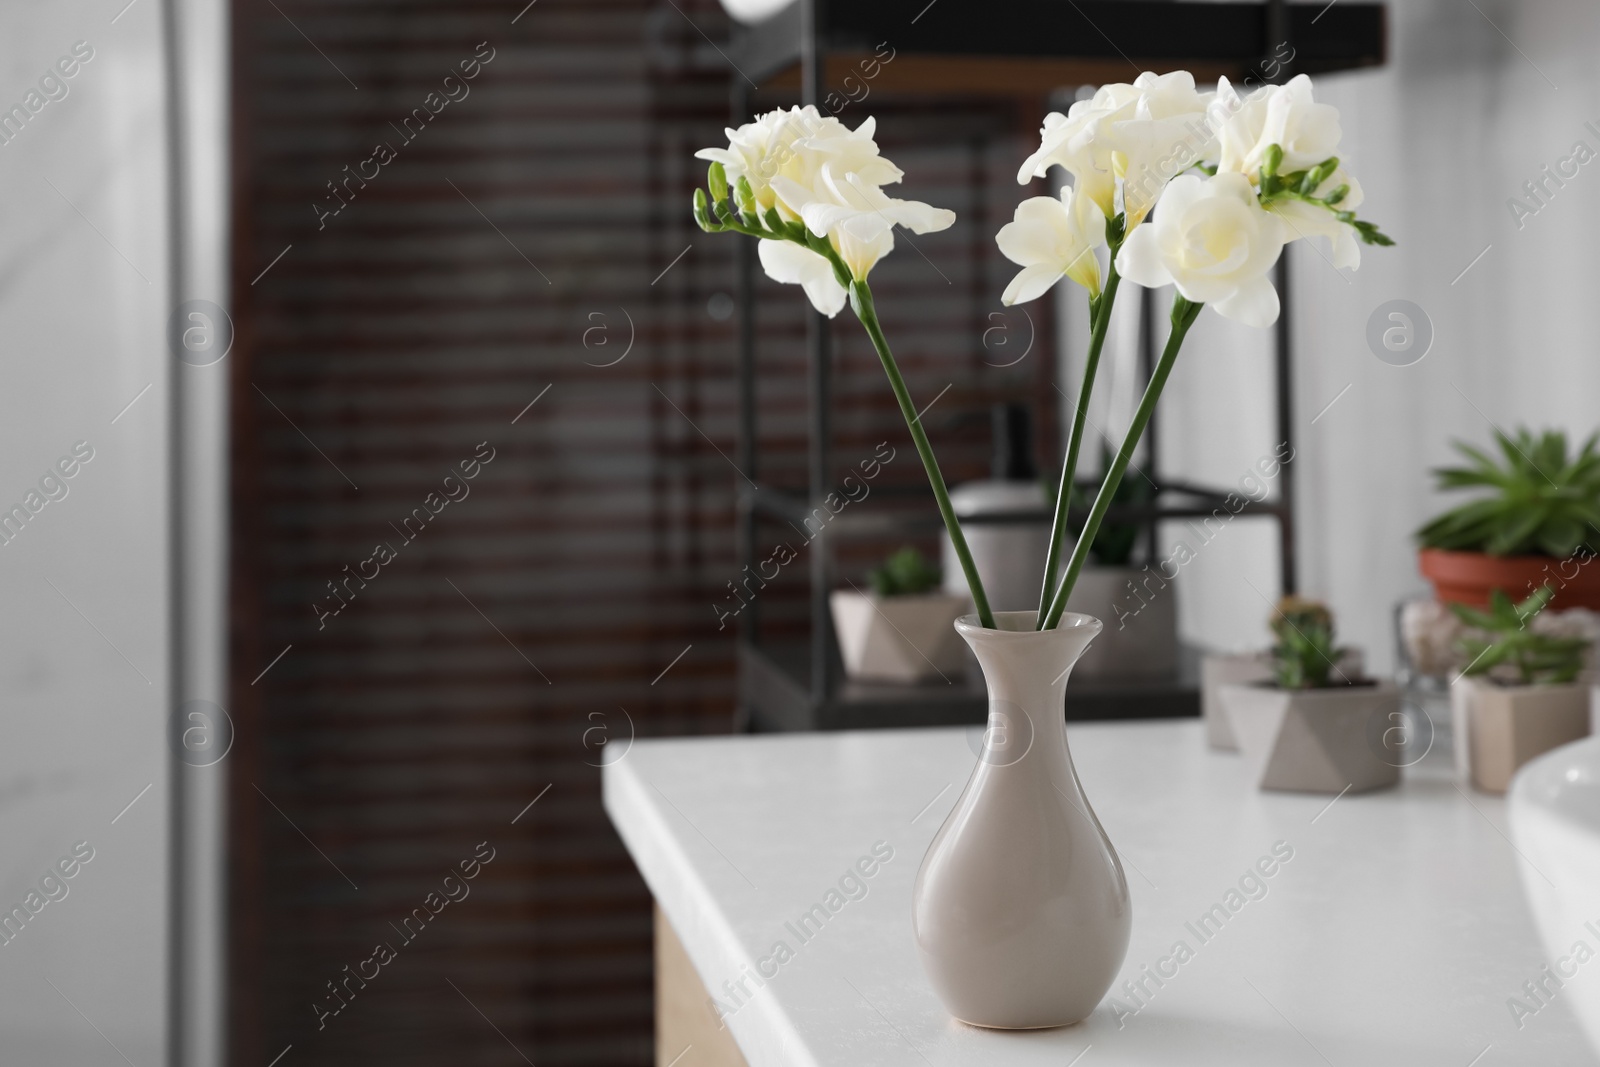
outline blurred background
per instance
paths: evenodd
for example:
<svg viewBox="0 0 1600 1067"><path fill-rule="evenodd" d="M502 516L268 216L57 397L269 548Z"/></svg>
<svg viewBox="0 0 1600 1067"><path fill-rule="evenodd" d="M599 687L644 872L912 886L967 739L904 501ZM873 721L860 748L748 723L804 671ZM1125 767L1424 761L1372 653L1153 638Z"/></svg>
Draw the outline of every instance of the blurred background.
<svg viewBox="0 0 1600 1067"><path fill-rule="evenodd" d="M794 535L751 502L756 481L802 497L892 446L872 492L918 505L924 481L870 345L842 316L822 382L808 359L808 314L798 293L759 276L741 290L738 241L701 234L688 203L731 114L796 103L797 76L751 84L729 59L734 25L716 0L360 0L68 0L9 13L0 56L0 262L0 506L24 508L0 544L5 743L0 746L0 903L9 908L81 841L94 858L0 950L0 1027L7 1063L638 1064L653 1062L650 896L601 811L599 766L637 737L796 727L754 693L840 680L783 650L811 648L820 566L807 556L760 593L760 617L725 618L745 560ZM1208 316L1190 337L1143 466L1174 482L1234 487L1292 435L1290 539L1298 588L1328 601L1377 672L1394 668L1394 605L1421 588L1410 533L1442 504L1428 473L1459 439L1526 424L1588 436L1600 387L1587 295L1599 284L1600 181L1583 170L1537 202L1523 188L1581 140L1600 147L1599 9L1575 1L1391 0L1379 64L1318 78L1317 93L1345 116L1344 152L1396 249L1366 251L1360 272L1339 271L1304 241L1290 256L1290 373L1281 405L1273 336ZM1069 296L1006 310L998 298L1013 273L991 236L1022 197L1051 191L1014 181L1046 111L1071 103L1080 85L894 89L888 79L839 111L848 126L875 115L883 152L907 172L903 195L956 211L955 227L909 241L872 276L878 304L951 483L990 476L994 404L1022 406L1038 466L1054 469L1086 311ZM1178 638L1196 650L1254 647L1285 573L1275 520L1232 523L1175 581ZM1152 330L1125 300L1093 411L1086 456L1127 424ZM903 543L938 557L935 527L881 523L831 548L820 588L853 580ZM1430 343L1403 367L1376 355L1368 326L1395 299L1414 303ZM1145 524L1135 564L1167 555L1183 524ZM354 996L341 983L382 941L399 950ZM469 894L434 909L445 875L476 858ZM812 399L825 388L831 455L814 451ZM740 323L749 328L754 382L740 390Z"/></svg>

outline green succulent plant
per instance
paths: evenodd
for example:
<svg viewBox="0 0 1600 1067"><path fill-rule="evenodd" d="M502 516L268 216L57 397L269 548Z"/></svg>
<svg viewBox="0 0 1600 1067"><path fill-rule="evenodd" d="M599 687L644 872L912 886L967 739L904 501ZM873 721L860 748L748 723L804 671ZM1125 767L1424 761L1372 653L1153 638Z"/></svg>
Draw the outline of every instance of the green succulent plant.
<svg viewBox="0 0 1600 1067"><path fill-rule="evenodd" d="M914 547L906 546L889 556L882 565L869 572L869 579L874 592L881 596L913 595L927 592L939 586L942 576L941 568L927 559Z"/></svg>
<svg viewBox="0 0 1600 1067"><path fill-rule="evenodd" d="M1458 440L1454 447L1471 461L1469 466L1434 469L1439 489L1486 488L1495 492L1449 510L1421 527L1416 535L1423 547L1484 553L1497 556L1534 555L1568 558L1582 546L1593 550L1600 537L1600 433L1590 437L1570 459L1565 433L1548 430L1538 436L1520 428L1513 438L1497 430L1495 435L1502 456L1497 458Z"/></svg>
<svg viewBox="0 0 1600 1067"><path fill-rule="evenodd" d="M1457 648L1471 659L1463 673L1474 676L1488 674L1497 667L1508 666L1523 685L1568 683L1575 679L1584 666L1590 641L1581 637L1567 637L1538 633L1528 628L1528 624L1548 603L1555 593L1551 585L1545 585L1520 603L1513 603L1505 591L1493 590L1488 612L1453 603L1450 608L1463 623L1488 634L1488 638L1469 633L1459 640Z"/></svg>
<svg viewBox="0 0 1600 1067"><path fill-rule="evenodd" d="M1286 689L1326 688L1333 684L1328 678L1344 651L1336 646L1334 622L1330 610L1322 603L1288 595L1280 600L1269 623L1277 640L1271 651L1274 678L1280 687Z"/></svg>

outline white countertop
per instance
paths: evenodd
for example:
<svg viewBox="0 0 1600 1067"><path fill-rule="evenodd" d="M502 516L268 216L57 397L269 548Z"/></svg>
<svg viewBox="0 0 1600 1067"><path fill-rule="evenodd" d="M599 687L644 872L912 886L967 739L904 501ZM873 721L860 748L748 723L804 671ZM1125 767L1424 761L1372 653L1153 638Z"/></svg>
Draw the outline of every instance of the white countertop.
<svg viewBox="0 0 1600 1067"><path fill-rule="evenodd" d="M1447 761L1430 755L1396 790L1338 798L1259 792L1248 782L1239 757L1208 750L1197 722L1069 725L1069 740L1083 785L1127 869L1134 905L1133 939L1118 985L1088 1021L1052 1031L996 1032L966 1026L947 1017L921 972L910 927L910 891L924 852L974 766L976 728L641 741L603 772L605 808L712 995L734 1010L727 1022L752 1067L772 1065L1184 1065L1360 1067L1593 1067L1600 1062L1585 1043L1559 991L1519 1028L1508 1004L1547 964L1523 896L1502 800L1455 789ZM856 861L880 842L894 851L857 890L825 899ZM1294 855L1249 889L1258 899L1224 897L1279 842ZM1206 942L1190 927L1215 904L1244 903ZM1171 974L1140 1003L1121 989L1148 965ZM839 910L804 942L789 927L816 903ZM771 980L744 979L747 999L722 987L756 971L763 959ZM1161 962L1181 939L1191 950L1185 962ZM780 940L792 954L778 962Z"/></svg>

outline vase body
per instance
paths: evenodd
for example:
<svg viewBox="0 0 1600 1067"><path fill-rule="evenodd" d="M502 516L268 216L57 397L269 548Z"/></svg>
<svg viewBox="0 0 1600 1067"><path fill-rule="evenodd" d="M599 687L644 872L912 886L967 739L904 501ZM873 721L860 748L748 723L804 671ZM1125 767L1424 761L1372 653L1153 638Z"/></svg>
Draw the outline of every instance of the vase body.
<svg viewBox="0 0 1600 1067"><path fill-rule="evenodd" d="M955 1018L976 1026L1022 1029L1069 1025L1089 1016L1111 985L1125 957L1130 935L1131 903L1121 864L1081 788L1066 742L1063 701L1072 666L1102 627L1098 619L1067 613L1056 630L1033 631L1035 612L996 612L997 630L983 629L968 615L955 624L982 666L990 699L989 722L978 763L961 796L932 841L918 874L913 895L913 926L922 964L939 998Z"/></svg>

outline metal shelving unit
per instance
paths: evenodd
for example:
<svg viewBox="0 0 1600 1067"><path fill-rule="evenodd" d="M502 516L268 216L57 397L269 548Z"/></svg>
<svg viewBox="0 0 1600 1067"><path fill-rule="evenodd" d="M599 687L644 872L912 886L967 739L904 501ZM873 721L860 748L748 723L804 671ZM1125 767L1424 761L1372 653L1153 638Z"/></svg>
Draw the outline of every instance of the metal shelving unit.
<svg viewBox="0 0 1600 1067"><path fill-rule="evenodd" d="M908 0L797 0L766 21L737 31L731 45L733 122L749 121L753 87L798 90L802 102L816 104L882 42L890 42L896 57L874 80L874 92L945 97L962 94L1042 99L1055 89L1129 78L1131 67L1160 72L1186 68L1202 79L1224 76L1241 83L1284 41L1294 44L1293 66L1275 71L1279 80L1297 73L1324 73L1382 65L1386 54L1386 18L1383 4L1200 3L1183 0ZM812 543L808 561L811 637L803 645L762 643L756 603L739 617L739 701L747 724L758 731L978 724L986 719L986 696L975 680L908 686L866 684L844 680L828 610L834 540L940 529L930 491L836 518ZM827 318L808 311L808 495L759 485L753 241L740 241L737 259L739 466L756 483L741 487L738 516L740 564L755 564L758 518L800 523L832 488L832 355ZM1118 684L1073 682L1067 711L1072 719L1161 717L1198 714L1197 655L1186 649L1176 676ZM1145 473L1159 489L1151 503L1113 508L1108 520L1148 522L1147 549L1154 555L1156 521L1212 515L1228 491L1161 478L1154 467L1156 425L1151 423ZM1293 441L1288 264L1280 258L1276 282L1284 305L1276 329L1276 421L1279 441ZM1238 513L1275 518L1278 525L1284 591L1295 590L1295 504L1291 464L1285 463L1279 496ZM1153 296L1143 291L1141 368L1147 377L1154 360ZM1040 515L1018 513L989 521L1037 521Z"/></svg>

